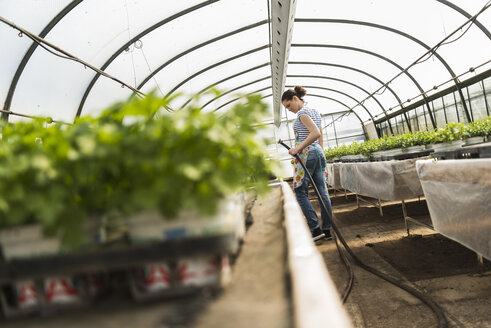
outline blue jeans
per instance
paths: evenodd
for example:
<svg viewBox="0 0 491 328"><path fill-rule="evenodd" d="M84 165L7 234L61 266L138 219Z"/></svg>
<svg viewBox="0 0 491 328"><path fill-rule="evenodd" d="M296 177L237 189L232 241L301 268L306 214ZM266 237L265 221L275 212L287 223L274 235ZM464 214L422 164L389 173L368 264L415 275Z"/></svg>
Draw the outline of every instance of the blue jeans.
<svg viewBox="0 0 491 328"><path fill-rule="evenodd" d="M324 175L324 173L326 162L324 156L319 156L315 150L309 152L306 163L306 167L311 175L318 190L328 210L327 214L321 203L321 210L322 230L328 230L331 228L332 212L331 203L329 197ZM311 231L312 231L320 226L318 217L308 197L308 191L310 182L310 178L305 174L303 183L298 187L294 189L297 201L299 204L307 220L308 225Z"/></svg>

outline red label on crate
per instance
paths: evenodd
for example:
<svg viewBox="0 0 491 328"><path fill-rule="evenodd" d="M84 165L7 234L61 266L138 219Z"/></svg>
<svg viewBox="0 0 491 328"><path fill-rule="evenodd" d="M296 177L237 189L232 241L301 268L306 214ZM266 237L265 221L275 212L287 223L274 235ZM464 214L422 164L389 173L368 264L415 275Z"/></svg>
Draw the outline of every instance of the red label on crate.
<svg viewBox="0 0 491 328"><path fill-rule="evenodd" d="M163 266L151 266L148 272L148 275L145 280L145 284L148 285L153 285L159 283L171 284L170 283L170 277L169 273L165 267Z"/></svg>
<svg viewBox="0 0 491 328"><path fill-rule="evenodd" d="M178 271L179 277L179 281L184 282L192 278L196 277L196 273L192 272L189 271L189 267L187 263L184 263L180 265Z"/></svg>
<svg viewBox="0 0 491 328"><path fill-rule="evenodd" d="M26 282L24 283L18 284L16 289L17 291L17 302L20 307L23 307L37 304L38 299L37 298L37 294L33 282Z"/></svg>
<svg viewBox="0 0 491 328"><path fill-rule="evenodd" d="M55 301L61 299L66 300L75 296L77 292L66 279L49 279L47 285L45 294L48 301Z"/></svg>
<svg viewBox="0 0 491 328"><path fill-rule="evenodd" d="M179 280L182 285L189 286L193 285L196 286L203 286L212 284L216 282L218 277L218 269L216 260L212 258L206 257L201 258L197 258L185 259L180 260L178 267Z"/></svg>

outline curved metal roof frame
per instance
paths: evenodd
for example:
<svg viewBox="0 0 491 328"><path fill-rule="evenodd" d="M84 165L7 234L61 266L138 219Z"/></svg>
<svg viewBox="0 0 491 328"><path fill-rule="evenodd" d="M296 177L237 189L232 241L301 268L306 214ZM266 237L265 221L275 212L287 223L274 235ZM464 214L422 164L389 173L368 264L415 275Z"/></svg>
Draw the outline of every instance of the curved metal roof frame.
<svg viewBox="0 0 491 328"><path fill-rule="evenodd" d="M163 64L153 71L138 85L137 89L141 89L147 82L161 70L179 58L193 51L209 44L252 28L266 24L269 20L265 20L249 25L204 42L186 50L175 56ZM396 29L381 25L372 23L350 20L328 19L307 19L299 18L293 21L297 22L324 23L335 23L350 24L373 27L386 30L390 32L398 34L407 38L419 44L427 50L432 49L420 40L406 33ZM452 77L458 89L459 95L462 101L466 115L469 115L467 107L457 77L446 61L435 51L433 53L444 66ZM131 44L143 36L164 24L156 24L135 37L122 47L101 67L104 69ZM83 97L78 110L76 116L80 116L83 106L90 91L100 75L97 73L86 90ZM168 96L189 80L202 73L201 71L181 82L165 95ZM428 104L426 103L428 112L430 113L430 118L434 127L436 127L435 121ZM424 98L426 97L422 88L416 83L417 86ZM408 126L411 131L411 125L406 115L405 118ZM406 75L416 82L407 71ZM373 121L373 117L369 111L367 112ZM402 106L400 99L398 99L399 104ZM227 62L229 60L221 62Z"/></svg>
<svg viewBox="0 0 491 328"><path fill-rule="evenodd" d="M355 71L365 75L373 79L382 85L384 84L381 80L374 76L362 70L358 69L348 66L329 63L317 62L288 62L289 65L299 64L316 65L322 65L338 67ZM229 76L221 80L211 84L201 90L194 95L198 95L215 86L221 83L238 76L252 71L263 67L270 64L266 63L261 65L260 65ZM387 89L391 92L402 107L402 103L398 95L387 85ZM387 117L387 114L383 106L374 95L370 96L375 100L382 110L385 116ZM190 97L183 105L182 104L180 110L187 105L194 97ZM389 120L388 124L391 131L393 134L392 126ZM365 89L361 90L370 95ZM342 82L346 82L344 79ZM221 94L223 95L227 93ZM354 86L358 87L357 85Z"/></svg>
<svg viewBox="0 0 491 328"><path fill-rule="evenodd" d="M427 50L430 50L431 48L419 39L397 29L389 27L382 25L366 22L349 20L333 19L303 19L299 18L294 20L297 22L322 23L330 23L351 24L376 28L385 30L394 33L398 34L413 41L417 43ZM464 110L470 122L470 115L467 106L465 102L465 98L459 85L460 81L448 63L435 51L431 52L444 66L447 70L451 76L456 86L464 108ZM420 90L424 98L425 96L424 91Z"/></svg>
<svg viewBox="0 0 491 328"><path fill-rule="evenodd" d="M250 50L234 56L228 58L219 62L213 64L189 76L171 89L166 95L167 98L169 96L181 86L195 77L202 74L207 71L231 61L254 53L265 49L269 49L270 47L269 45L265 45Z"/></svg>
<svg viewBox="0 0 491 328"><path fill-rule="evenodd" d="M350 24L373 27L386 30L390 32L398 34L419 44L427 50L432 49L430 47L420 40L402 31L389 27L373 23L349 20L331 19L305 19L299 18L294 20L295 22L334 23L339 23ZM438 60L442 63L452 77L455 84L458 90L466 115L469 115L464 96L459 85L459 80L447 62L435 51L433 53ZM425 92L409 72L404 72L415 84L421 93L425 102L433 127L436 128L436 123L428 103L425 98L426 98ZM167 93L167 97L185 83L194 77L203 73L203 72L217 66L213 65L187 78ZM138 86L138 90L153 76L162 68L159 68L144 79L144 81ZM412 130L412 128L407 115L404 115L409 129ZM490 34L483 26L485 34ZM369 111L367 112L373 121L373 117ZM383 56L376 54L380 58L385 58ZM399 104L402 106L402 102L398 99ZM292 47L300 45L291 44ZM403 67L397 66L402 71ZM372 54L374 53L368 52L366 52Z"/></svg>
<svg viewBox="0 0 491 328"><path fill-rule="evenodd" d="M258 82L266 80L272 77L268 76L263 78L241 85L229 90L216 96L200 107L202 109L214 101L230 93ZM307 88L312 88L331 91L341 94L351 99L356 102L358 102L358 100L351 96L341 91L334 89L316 86L303 86ZM362 104L362 106L373 119L375 119L371 115L367 108ZM318 76L300 75L298 77L316 77ZM350 85L357 86L349 82L342 80L338 81L349 83ZM291 85L287 85L284 87L294 87ZM382 105L377 101L377 102L382 108ZM292 76L287 75L288 78ZM369 94L366 90L362 89L368 93Z"/></svg>
<svg viewBox="0 0 491 328"><path fill-rule="evenodd" d="M239 58L269 47L269 45L264 45L266 46L259 47L235 56L234 56L211 65L189 76L174 87L168 92L166 96L170 95L181 86L193 78L204 73L209 70L232 60ZM348 50L356 51L375 56L391 64L396 67L401 71L405 70L401 66L384 56L367 50L353 47L334 45L310 44L292 44L291 47L317 47L336 48ZM413 76L408 72L403 73L408 76L418 89L422 93L424 93L422 88ZM433 120L431 110L427 103L427 107L433 122L435 121ZM408 126L410 127L409 121L407 119ZM368 114L372 117L371 113ZM433 125L436 127L436 124Z"/></svg>
<svg viewBox="0 0 491 328"><path fill-rule="evenodd" d="M37 48L39 43L33 42L26 53L18 66L9 88L4 104L4 110L9 112L10 107L15 91L18 82L26 66L32 55ZM43 38L57 25L60 20L64 17L74 8L80 4L84 0L75 0L70 3L52 19L40 33L39 36ZM2 119L8 120L9 114L4 112L2 115Z"/></svg>
<svg viewBox="0 0 491 328"><path fill-rule="evenodd" d="M227 59L211 65L199 71L188 77L182 81L169 91L166 96L169 96L176 90L181 86L193 78L211 69L230 61L250 54L263 49L268 48L269 48L269 44L261 47L254 49L233 57L231 57ZM373 117L371 113L367 110L367 112L372 119L373 119ZM296 46L294 45L292 44L292 46ZM406 74L410 75L409 73Z"/></svg>
<svg viewBox="0 0 491 328"><path fill-rule="evenodd" d="M330 63L316 62L297 62L293 61L288 63L290 64L311 65L320 65L331 66L351 70L360 73L373 79L382 85L385 85L382 81L373 75L369 73L359 69L349 66L342 65ZM393 95L401 107L401 108L405 108L404 107L400 98L394 90L387 85L387 90ZM382 110L385 117L389 117L385 109L375 97L373 94L372 98L378 103ZM391 133L393 134L392 124L387 120Z"/></svg>
<svg viewBox="0 0 491 328"><path fill-rule="evenodd" d="M342 102L336 99L329 97L321 95L315 94L309 94L309 96L322 98L336 102L349 109L345 112L351 112L358 118L365 133L364 126L361 119L357 114L357 113L351 110L349 106ZM225 106L230 104L231 103L241 99L240 97L237 97L221 105L213 110L213 111L217 111ZM268 89L272 87L269 87L271 86L264 88L248 93L248 95L254 94ZM262 97L263 99L271 96L274 94L270 94ZM337 113L333 113L331 114L336 114L340 112L335 112Z"/></svg>
<svg viewBox="0 0 491 328"><path fill-rule="evenodd" d="M120 54L132 44L144 36L158 28L176 19L196 10L212 4L220 0L209 0L189 8L170 16L156 23L143 31L131 39L127 42L121 47L101 66L101 70L105 70ZM78 109L75 117L80 117L83 107L88 96L93 87L100 76L100 74L96 74L89 84L82 98ZM141 89L140 85L137 89Z"/></svg>
<svg viewBox="0 0 491 328"><path fill-rule="evenodd" d="M37 43L33 42L33 43L23 58L10 85L8 93L4 106L4 110L9 110L13 97L17 83L21 76L24 69L38 45ZM74 0L55 16L42 31L39 36L43 38L71 11L80 4L84 0ZM154 27L156 25L162 25L172 20L198 9L219 1L220 0L208 0L194 6L190 7L159 22L150 28ZM122 48L126 49L131 44L139 38L126 44ZM8 119L8 113L2 113L2 119ZM107 67L102 66L100 70L105 70ZM95 74L98 76L101 74Z"/></svg>
<svg viewBox="0 0 491 328"><path fill-rule="evenodd" d="M351 96L350 95L338 90L334 89L316 86L305 85L302 87L313 89L317 89L329 91L333 92L338 93L347 97L356 102L358 102L358 100ZM293 85L286 85L285 87L289 88L294 87ZM368 112L368 109L362 104L361 106ZM310 93L309 95L311 95ZM288 78L288 75L287 76Z"/></svg>
<svg viewBox="0 0 491 328"><path fill-rule="evenodd" d="M271 78L271 75L264 77L241 85L232 89L230 89L225 92L221 93L210 100L203 105L201 106L201 110L214 101L224 96L240 89L259 82L266 80Z"/></svg>
<svg viewBox="0 0 491 328"><path fill-rule="evenodd" d="M176 60L193 51L207 45L225 38L247 30L253 28L266 24L269 20L265 20L249 25L227 33L194 46L180 53L167 61L149 74L137 87L137 89L141 89L151 78L161 70ZM104 64L101 69L103 70L109 66L127 47L145 35L151 32L162 25L163 20L133 38L110 57ZM96 74L87 88L81 101L75 117L80 116L87 98L92 88L100 76L100 74Z"/></svg>
<svg viewBox="0 0 491 328"><path fill-rule="evenodd" d="M214 109L213 108L213 112L215 112L227 105L233 102L237 101L241 99L241 97L237 97L233 99L232 99L225 103ZM271 88L271 86L270 86L256 90L252 92L247 93L246 95L250 95L261 92L263 91ZM264 98L268 96L265 96L261 98Z"/></svg>
<svg viewBox="0 0 491 328"><path fill-rule="evenodd" d="M369 95L370 94L368 91L354 83L347 81L346 80L337 78L324 76L310 75L287 75L287 77L294 78L314 78L318 79L331 80L344 83L352 86L364 92ZM360 104L365 110L373 121L373 117L370 111L369 112L363 104ZM350 98L354 100L358 103L360 103L360 101L356 100L356 99L352 97ZM373 96L372 98L382 107L382 106ZM317 87L315 88L319 88L321 87Z"/></svg>
<svg viewBox="0 0 491 328"><path fill-rule="evenodd" d="M335 23L359 25L382 29L394 33L398 34L415 42L423 47L427 50L431 49L430 47L420 40L402 31L389 27L373 23L349 20L331 19L309 19L300 18L293 20L296 22L323 23ZM442 63L452 77L458 89L459 93L466 115L469 115L467 107L464 100L465 99L460 87L458 79L453 71L446 61L435 51L433 53L438 60ZM137 88L139 89L152 77L156 74L164 67L170 64L167 62L154 71L143 80ZM404 72L415 84L417 86L423 97L424 100L426 96L421 87L412 76L409 72ZM181 86L193 77L189 77L172 89L167 95L168 96ZM427 109L430 114L430 118L434 127L436 127L436 123L427 102L426 103ZM176 59L193 50L192 48L178 55ZM405 117L409 130L412 130L411 125L406 115ZM398 100L399 104L402 106L401 100ZM402 71L403 67L397 67ZM210 44L208 41L203 44ZM292 47L299 45L292 44ZM373 116L369 114L372 119L373 121ZM201 70L197 75L201 74Z"/></svg>
<svg viewBox="0 0 491 328"><path fill-rule="evenodd" d="M19 80L25 67L38 45L37 43L33 43L26 53L18 67L10 86L4 105L4 110L9 110L18 80ZM41 37L45 37L71 10L80 4L84 0L75 0L71 2L50 21L40 34ZM443 0L434 0L456 11L467 18L472 17L468 13L456 5L449 1ZM193 7L188 8L185 11L189 12L195 9L217 2L219 0L208 0L210 1L205 1ZM491 35L487 29L476 19L474 22L487 37L491 39ZM8 113L3 113L1 118L8 119ZM426 103L432 121L434 120L430 110L428 104ZM465 101L461 102L465 105ZM460 92L461 95L460 87L458 88ZM424 92L422 92L423 96L424 98Z"/></svg>
<svg viewBox="0 0 491 328"><path fill-rule="evenodd" d="M353 47L343 46L339 45L321 44L292 44L292 47L319 47L332 48L349 50L353 51L360 52L374 56L379 58L387 62L396 67L401 71L404 71L404 73L415 85L421 93L424 94L423 89L412 75L399 65L390 59L377 53L372 52L364 49ZM433 115L426 100L425 103L430 114L430 118L431 118L434 126L436 129L436 123L435 125ZM423 95L424 100L425 96Z"/></svg>
<svg viewBox="0 0 491 328"><path fill-rule="evenodd" d="M349 111L341 111L329 113L324 114L326 115L345 115L352 112L353 111L347 110ZM315 94L310 94L310 96L322 98L326 98L327 97ZM267 98L273 96L273 94L269 94L261 97L263 98L261 99ZM328 99L331 100L333 99ZM356 114L355 115L356 117Z"/></svg>
<svg viewBox="0 0 491 328"><path fill-rule="evenodd" d="M468 19L470 19L472 16L464 10L453 3L449 1L445 0L435 0L447 6L456 11ZM490 40L491 38L491 33L487 30L485 26L480 23L479 20L476 19L474 23Z"/></svg>
<svg viewBox="0 0 491 328"><path fill-rule="evenodd" d="M270 62L266 62L266 63L259 65L253 67L234 74L224 78L214 83L207 86L196 93L185 102L181 105L180 109L184 108L190 101L192 101L193 97L201 94L207 90L221 83L231 79L239 76L253 71L267 66L271 64Z"/></svg>

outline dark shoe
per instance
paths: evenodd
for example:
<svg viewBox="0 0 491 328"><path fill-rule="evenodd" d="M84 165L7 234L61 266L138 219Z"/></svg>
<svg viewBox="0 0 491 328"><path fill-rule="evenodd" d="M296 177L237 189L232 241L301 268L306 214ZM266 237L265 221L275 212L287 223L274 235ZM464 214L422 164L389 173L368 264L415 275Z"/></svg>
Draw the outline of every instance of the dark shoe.
<svg viewBox="0 0 491 328"><path fill-rule="evenodd" d="M313 232L312 230L312 235L313 241L316 241L321 239L325 236L323 232L319 229L321 228L316 228L316 230L315 228Z"/></svg>
<svg viewBox="0 0 491 328"><path fill-rule="evenodd" d="M326 240L332 240L332 236L331 235L330 230L324 230L323 234L324 234Z"/></svg>

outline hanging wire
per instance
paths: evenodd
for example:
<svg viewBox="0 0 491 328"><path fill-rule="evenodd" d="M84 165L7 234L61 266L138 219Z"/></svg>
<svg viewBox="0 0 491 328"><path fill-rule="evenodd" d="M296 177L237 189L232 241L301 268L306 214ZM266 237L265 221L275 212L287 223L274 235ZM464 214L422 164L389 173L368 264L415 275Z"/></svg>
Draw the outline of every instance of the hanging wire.
<svg viewBox="0 0 491 328"><path fill-rule="evenodd" d="M415 65L418 64L425 62L431 58L433 58L434 55L437 49L442 46L445 45L455 42L461 38L469 31L470 27L474 24L477 19L477 15L473 20L471 20L469 25L463 33L459 36L453 40L448 41L441 44L433 49L431 53L429 53L427 58L425 59L423 59L415 63ZM460 28L460 29L461 30L463 27Z"/></svg>
<svg viewBox="0 0 491 328"><path fill-rule="evenodd" d="M420 64L427 61L434 56L434 51L431 51L433 52L427 54L428 56L427 58L419 60L413 65ZM435 48L435 52L436 50L438 48Z"/></svg>
<svg viewBox="0 0 491 328"><path fill-rule="evenodd" d="M46 120L50 119L50 122L48 123L57 123L69 125L71 125L73 124L69 123L52 119L53 118L45 117L33 116L25 114L18 113L13 111L0 109L1 114L2 113L5 113L11 115L23 117L33 119L41 119Z"/></svg>
<svg viewBox="0 0 491 328"><path fill-rule="evenodd" d="M455 42L464 36L469 30L475 22L477 18L476 16L471 22L465 31L459 36L456 39L445 42L440 45L444 45L449 44Z"/></svg>
<svg viewBox="0 0 491 328"><path fill-rule="evenodd" d="M378 95L381 95L386 91L388 87L388 83L386 84L384 84L384 88L382 92L379 91L375 93ZM366 99L361 102L363 103Z"/></svg>
<svg viewBox="0 0 491 328"><path fill-rule="evenodd" d="M128 37L128 41L132 40L131 39L130 24L130 20L128 6L127 0L125 0L125 5L124 5L126 13L127 27ZM134 83L135 87L137 86L136 77L136 70L134 60L134 56L133 51L130 51L131 55L132 69L133 67Z"/></svg>
<svg viewBox="0 0 491 328"><path fill-rule="evenodd" d="M142 54L147 66L149 73L152 73L153 71L151 67L144 51L142 42L141 40L137 40L135 43L138 41L140 41L141 43L141 47L139 48L135 46L136 48L141 50ZM162 96L166 96L165 95L162 90L154 75L152 77L158 89Z"/></svg>
<svg viewBox="0 0 491 328"><path fill-rule="evenodd" d="M94 71L98 73L127 87L133 91L140 97L146 96L146 94L126 83L97 68L62 49L52 44L44 39L33 33L32 33L25 29L16 25L16 24L0 16L0 21L4 23L21 32L26 35L44 49L55 55L64 59L71 60L80 63L86 67L88 67ZM57 54L46 47L51 48L63 54L64 55Z"/></svg>

